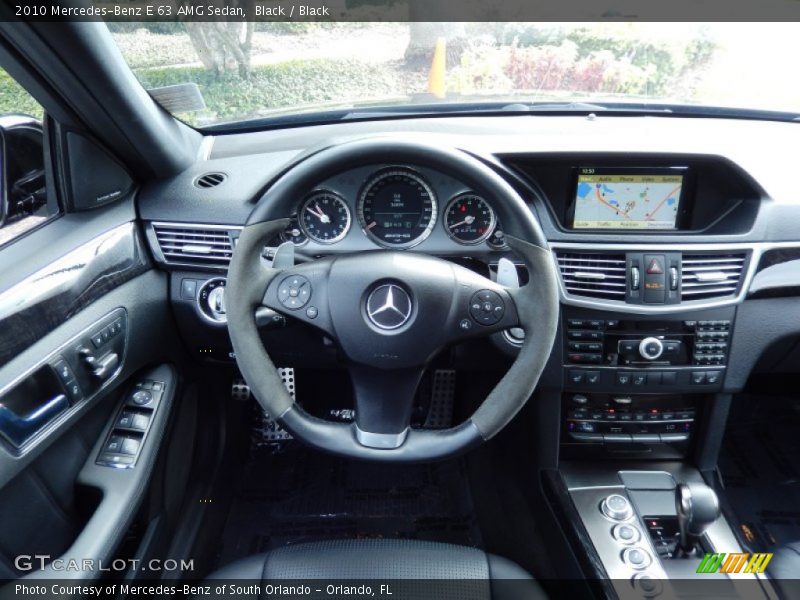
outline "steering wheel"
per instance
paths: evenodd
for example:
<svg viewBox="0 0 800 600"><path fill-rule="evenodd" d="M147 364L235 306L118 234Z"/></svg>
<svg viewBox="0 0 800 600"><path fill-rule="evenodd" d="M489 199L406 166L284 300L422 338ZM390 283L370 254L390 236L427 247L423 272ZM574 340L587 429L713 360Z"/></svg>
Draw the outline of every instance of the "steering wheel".
<svg viewBox="0 0 800 600"><path fill-rule="evenodd" d="M513 418L531 395L553 347L559 309L555 266L537 219L512 187L484 163L461 150L408 141L369 139L333 145L295 164L272 185L256 205L240 235L229 267L226 300L229 332L239 368L261 407L298 439L314 447L340 455L367 460L418 461L441 459L459 454L493 437ZM262 255L263 247L286 227L298 200L318 183L346 169L371 164L420 164L447 173L490 201L504 227L505 238L512 251L525 262L530 278L525 286L511 290L449 261L411 252L381 250L324 258L282 270L274 269ZM336 342L347 359L355 396L355 422L350 424L329 422L308 414L288 394L258 334L255 313L262 305L314 326ZM524 343L510 368L469 419L449 429L427 430L410 428L414 395L427 363L447 345L519 326L526 332Z"/></svg>

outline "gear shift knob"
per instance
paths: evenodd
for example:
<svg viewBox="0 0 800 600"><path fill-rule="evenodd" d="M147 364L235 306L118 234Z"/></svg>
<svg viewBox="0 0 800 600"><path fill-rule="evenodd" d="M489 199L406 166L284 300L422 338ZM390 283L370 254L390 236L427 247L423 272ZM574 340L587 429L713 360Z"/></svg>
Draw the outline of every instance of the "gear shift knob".
<svg viewBox="0 0 800 600"><path fill-rule="evenodd" d="M680 533L679 547L684 553L689 554L693 553L702 534L720 515L719 499L713 489L704 484L697 483L687 484L683 483L676 486L676 495L675 499Z"/></svg>

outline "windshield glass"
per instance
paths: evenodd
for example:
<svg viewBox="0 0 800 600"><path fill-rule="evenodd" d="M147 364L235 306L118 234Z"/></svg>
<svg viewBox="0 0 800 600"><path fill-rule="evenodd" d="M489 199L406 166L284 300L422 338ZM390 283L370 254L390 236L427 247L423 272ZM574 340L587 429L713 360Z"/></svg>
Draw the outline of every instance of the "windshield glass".
<svg viewBox="0 0 800 600"><path fill-rule="evenodd" d="M479 103L548 103L561 102L660 103L800 112L800 90L791 65L800 52L800 29L797 24L703 23L325 23L313 22L197 23L108 23L114 38L135 75L162 105L189 124L200 126L289 114L349 109L376 112L376 108L401 106L412 112L417 107L445 102L449 107Z"/></svg>

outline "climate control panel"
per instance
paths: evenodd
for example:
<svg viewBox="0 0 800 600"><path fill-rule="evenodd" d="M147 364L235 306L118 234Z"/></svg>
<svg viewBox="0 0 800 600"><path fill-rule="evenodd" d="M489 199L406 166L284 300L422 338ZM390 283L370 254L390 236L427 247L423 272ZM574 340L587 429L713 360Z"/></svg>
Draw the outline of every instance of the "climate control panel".
<svg viewBox="0 0 800 600"><path fill-rule="evenodd" d="M693 435L700 405L695 397L682 394L595 394L565 393L563 399L564 430L562 436L562 442L573 445L577 444L600 443L609 446L637 444L641 445L666 444L683 451Z"/></svg>

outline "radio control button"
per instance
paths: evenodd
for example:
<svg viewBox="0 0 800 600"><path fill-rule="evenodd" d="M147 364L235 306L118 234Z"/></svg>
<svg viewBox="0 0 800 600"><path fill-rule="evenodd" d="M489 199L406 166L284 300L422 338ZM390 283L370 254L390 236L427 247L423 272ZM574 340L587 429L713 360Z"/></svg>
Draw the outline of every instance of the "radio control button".
<svg viewBox="0 0 800 600"><path fill-rule="evenodd" d="M662 341L654 337L647 337L642 340L639 345L639 352L642 357L648 360L656 360L662 355L664 348Z"/></svg>
<svg viewBox="0 0 800 600"><path fill-rule="evenodd" d="M681 349L682 343L678 341L664 341L663 344L663 349L664 355L675 356L679 354Z"/></svg>

